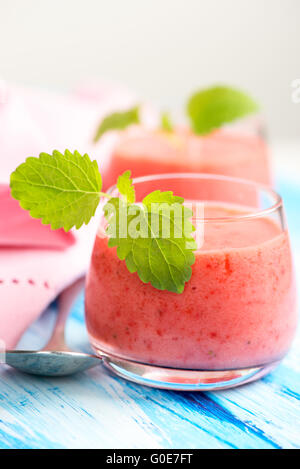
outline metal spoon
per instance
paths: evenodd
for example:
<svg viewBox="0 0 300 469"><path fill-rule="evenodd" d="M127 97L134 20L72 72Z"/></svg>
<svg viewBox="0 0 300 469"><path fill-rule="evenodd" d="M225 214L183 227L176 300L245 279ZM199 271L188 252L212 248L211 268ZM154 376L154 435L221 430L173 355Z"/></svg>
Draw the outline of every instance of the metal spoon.
<svg viewBox="0 0 300 469"><path fill-rule="evenodd" d="M58 314L53 333L49 341L43 349L39 351L30 351L8 350L4 355L4 363L25 373L44 376L67 376L96 366L101 363L101 359L95 355L72 351L67 346L65 342L65 327L66 321L72 306L78 294L83 287L84 283L84 278L80 278L60 294L59 299L59 307Z"/></svg>

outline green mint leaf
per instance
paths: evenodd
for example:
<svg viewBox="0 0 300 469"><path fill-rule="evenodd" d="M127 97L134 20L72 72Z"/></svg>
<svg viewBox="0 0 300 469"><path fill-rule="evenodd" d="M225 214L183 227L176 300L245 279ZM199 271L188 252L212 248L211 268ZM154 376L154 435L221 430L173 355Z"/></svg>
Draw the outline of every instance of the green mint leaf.
<svg viewBox="0 0 300 469"><path fill-rule="evenodd" d="M172 191L166 191L162 192L159 190L155 190L157 191L154 191L148 195L143 199L143 204L149 209L151 208L151 204L158 204L165 203L169 205L176 204L176 203L181 204L183 204L184 200L182 197L174 196Z"/></svg>
<svg viewBox="0 0 300 469"><path fill-rule="evenodd" d="M97 130L94 138L94 142L97 142L102 136L102 135L108 131L115 130L122 130L133 124L137 124L140 123L139 110L138 106L123 112L116 112L106 116L100 124Z"/></svg>
<svg viewBox="0 0 300 469"><path fill-rule="evenodd" d="M135 190L133 185L132 184L132 179L130 178L131 174L131 171L127 170L129 171L125 171L122 175L118 177L117 184L117 189L119 190L120 194L124 196L126 199L128 203L134 203L135 201Z"/></svg>
<svg viewBox="0 0 300 469"><path fill-rule="evenodd" d="M187 105L187 113L191 121L191 125L195 133L200 135L204 135L215 129L220 127L224 124L258 111L259 107L257 103L249 96L245 93L236 89L224 86L216 86L198 92L191 96Z"/></svg>
<svg viewBox="0 0 300 469"><path fill-rule="evenodd" d="M190 279L192 271L191 266L195 260L193 252L198 247L192 235L194 228L190 220L193 211L184 206L182 197L173 196L172 192L165 192L155 191L144 198L142 204L127 204L124 200L116 198L111 199L104 207L104 212L108 221L107 234L109 238L108 247L117 247L117 254L120 260L125 260L128 271L137 273L142 282L147 283L158 289L178 293L183 293L185 283ZM184 232L181 227L185 227Z"/></svg>
<svg viewBox="0 0 300 469"><path fill-rule="evenodd" d="M83 224L87 224L96 211L101 195L102 181L96 161L91 161L87 153L82 156L76 151L72 154L68 149L63 154L56 150L51 154L41 153L38 158L30 157L11 174L10 185L13 197L19 201L21 207L29 211L32 218L40 218L43 224L50 224L53 230L63 227L67 231L73 227L80 228Z"/></svg>
<svg viewBox="0 0 300 469"><path fill-rule="evenodd" d="M167 132L172 132L174 129L174 127L171 120L169 113L165 112L164 111L161 115L161 129Z"/></svg>

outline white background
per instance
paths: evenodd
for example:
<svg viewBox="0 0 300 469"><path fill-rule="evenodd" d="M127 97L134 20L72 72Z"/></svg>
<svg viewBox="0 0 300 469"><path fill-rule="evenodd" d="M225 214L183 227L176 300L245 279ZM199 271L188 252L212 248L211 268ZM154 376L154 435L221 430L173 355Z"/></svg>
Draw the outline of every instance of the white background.
<svg viewBox="0 0 300 469"><path fill-rule="evenodd" d="M204 85L223 82L239 86L251 92L262 103L270 130L271 137L278 139L297 138L300 134L300 104L293 104L291 97L292 91L291 82L300 76L300 0L83 0L0 0L0 77L9 81L40 85L60 89L66 89L85 77L101 77L124 83L138 92L141 96L165 107L176 109L180 108L191 91Z"/></svg>

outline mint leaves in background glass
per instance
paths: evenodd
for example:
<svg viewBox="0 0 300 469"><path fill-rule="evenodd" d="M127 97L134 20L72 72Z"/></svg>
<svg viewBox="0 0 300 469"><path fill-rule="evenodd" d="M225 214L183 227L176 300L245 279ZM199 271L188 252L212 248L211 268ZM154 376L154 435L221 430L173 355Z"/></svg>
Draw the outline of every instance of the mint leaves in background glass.
<svg viewBox="0 0 300 469"><path fill-rule="evenodd" d="M173 132L174 128L173 124L171 120L170 114L167 112L163 112L161 115L161 129L164 131L169 132Z"/></svg>
<svg viewBox="0 0 300 469"><path fill-rule="evenodd" d="M242 118L249 114L257 112L259 108L258 104L247 94L239 90L230 87L222 86L217 86L201 90L190 97L187 104L187 113L191 123L192 130L199 135L205 135L227 123L231 122L237 119Z"/></svg>
<svg viewBox="0 0 300 469"><path fill-rule="evenodd" d="M259 110L259 105L253 98L246 93L238 89L227 86L214 86L200 90L192 95L187 102L186 110L190 123L191 128L196 135L206 135L225 124L244 117ZM113 113L104 118L98 128L94 140L95 143L101 138L104 133L111 130L124 130L129 126L135 124L140 124L139 107L135 107L126 111ZM166 132L174 132L174 125L168 112L162 112L160 116L160 123L157 127Z"/></svg>
<svg viewBox="0 0 300 469"><path fill-rule="evenodd" d="M123 130L129 126L133 124L140 124L139 111L139 107L134 107L134 108L121 112L115 112L105 117L100 124L98 128L94 137L94 142L97 142L102 136L105 133L112 130Z"/></svg>
<svg viewBox="0 0 300 469"><path fill-rule="evenodd" d="M191 266L195 260L193 252L197 247L193 234L194 228L191 222L192 210L183 205L184 200L180 197L174 196L171 191L155 191L146 196L141 203L135 205L135 190L132 184L131 174L128 170L118 178L117 187L121 197L114 197L101 191L102 181L96 161L91 161L87 154L81 155L76 151L72 154L68 149L63 153L56 150L51 154L41 153L38 158L30 157L11 174L10 185L13 197L19 201L22 208L28 210L33 218L40 218L43 224L50 224L52 229L64 228L67 232L73 227L80 228L83 224L87 224L95 213L101 197L106 197L108 200L103 209L108 222L107 231L109 247L117 247L117 254L120 259L125 261L129 272L136 272L143 283L150 283L157 289L180 293L184 290L184 285L190 278L192 273ZM125 237L120 234L120 219L125 213ZM169 231L164 231L165 226L169 227Z"/></svg>

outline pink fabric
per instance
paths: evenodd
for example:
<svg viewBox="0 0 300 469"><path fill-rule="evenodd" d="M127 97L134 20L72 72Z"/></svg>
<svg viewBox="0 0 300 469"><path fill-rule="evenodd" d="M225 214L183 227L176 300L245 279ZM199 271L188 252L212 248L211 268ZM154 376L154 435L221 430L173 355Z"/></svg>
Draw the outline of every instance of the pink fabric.
<svg viewBox="0 0 300 469"><path fill-rule="evenodd" d="M76 232L66 233L62 230L54 231L33 219L11 198L8 185L10 173L28 156L37 156L42 151L50 152L54 149L63 150L67 148L89 153L91 157L98 160L101 172L105 172L106 164L117 136L112 133L107 135L96 145L92 145L92 137L101 118L108 112L131 106L134 102L134 96L126 90L102 85L93 85L93 97L86 98L89 93L83 85L73 94L63 96L41 90L35 90L10 85L0 101L0 329L0 341L3 340L8 348L14 347L25 330L57 295L60 291L86 271L97 225L97 217L87 226Z"/></svg>
<svg viewBox="0 0 300 469"><path fill-rule="evenodd" d="M3 221L0 225L0 237L1 247L41 248L58 249L65 249L75 243L75 237L73 233L69 232L67 233L63 230L52 231L49 227L42 224L39 220L31 218L28 212L22 209L17 201L11 197L10 190L7 185L0 184L0 214Z"/></svg>

